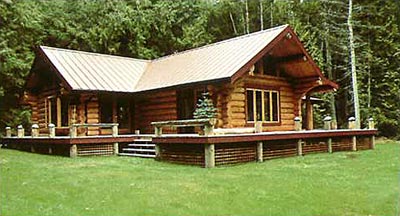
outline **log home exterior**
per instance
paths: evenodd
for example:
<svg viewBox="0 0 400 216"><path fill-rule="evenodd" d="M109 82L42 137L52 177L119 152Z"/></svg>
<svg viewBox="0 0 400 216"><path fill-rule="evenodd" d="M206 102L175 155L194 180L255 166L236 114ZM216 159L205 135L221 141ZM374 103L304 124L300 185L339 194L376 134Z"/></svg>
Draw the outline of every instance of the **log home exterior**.
<svg viewBox="0 0 400 216"><path fill-rule="evenodd" d="M74 123L119 123L119 134L132 133L138 130L142 133L153 133L153 128L149 123L156 121L184 119L191 119L197 99L201 92L209 92L218 111L216 128L252 127L256 121L262 122L264 131L287 131L294 130L294 118L301 115L301 98L314 92L329 91L339 88L336 84L326 79L304 48L296 35L290 27L286 25L235 38L153 60L143 60L41 46L37 49L36 56L27 82L24 102L32 107L32 123L37 123L44 133L49 123L56 124L56 134L68 134L68 126ZM110 130L93 127L77 132L81 134L92 135L111 134ZM178 132L193 132L185 129ZM175 133L179 131L171 130L168 132Z"/></svg>
<svg viewBox="0 0 400 216"><path fill-rule="evenodd" d="M338 88L337 84L325 78L315 63L303 47L299 39L289 26L285 25L152 60L144 60L40 46L36 51L36 56L27 82L23 102L31 107L33 123L31 137L24 137L24 128L18 128L17 137L12 137L10 128L6 128L6 138L0 139L0 143L10 148L42 153L64 155L72 157L88 155L110 155L114 154L156 158L163 161L209 167L219 165L268 160L274 158L308 154L315 152L351 151L374 148L375 129L372 120L368 130L355 130L349 121L349 129L332 130L329 118L324 123L325 130L313 130L311 93L330 91ZM216 119L192 120L197 100L202 92L208 92L217 110ZM305 130L301 130L301 124L298 119L305 115ZM197 134L200 129L186 126L204 126L204 135ZM306 112L302 114L302 99L306 98Z"/></svg>

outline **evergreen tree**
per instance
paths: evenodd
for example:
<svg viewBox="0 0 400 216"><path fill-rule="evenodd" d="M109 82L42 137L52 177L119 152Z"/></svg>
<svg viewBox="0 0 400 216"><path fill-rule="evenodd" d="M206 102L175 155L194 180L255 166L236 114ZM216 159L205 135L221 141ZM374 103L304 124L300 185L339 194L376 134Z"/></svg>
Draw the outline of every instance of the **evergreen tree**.
<svg viewBox="0 0 400 216"><path fill-rule="evenodd" d="M196 109L193 114L194 118L196 119L211 118L215 118L217 109L214 106L212 101L209 97L209 93L207 92L203 93L202 92L202 97L199 99L197 104Z"/></svg>

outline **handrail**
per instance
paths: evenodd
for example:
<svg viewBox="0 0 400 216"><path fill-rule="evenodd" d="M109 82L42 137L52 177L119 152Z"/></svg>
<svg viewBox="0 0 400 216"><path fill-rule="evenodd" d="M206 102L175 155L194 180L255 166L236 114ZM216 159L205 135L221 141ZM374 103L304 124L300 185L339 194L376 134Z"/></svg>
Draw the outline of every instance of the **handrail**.
<svg viewBox="0 0 400 216"><path fill-rule="evenodd" d="M111 128L112 130L112 136L114 137L118 136L118 128L119 124L117 123L84 123L80 124L74 124L70 125L70 137L72 138L77 137L77 128L82 127L94 127L107 128Z"/></svg>
<svg viewBox="0 0 400 216"><path fill-rule="evenodd" d="M212 119L193 119L177 120L161 121L155 122L151 122L151 125L155 127L155 135L157 136L161 136L162 134L162 127L168 126L173 127L186 127L199 126L204 127L204 135L211 135L213 134L214 126L216 122L216 119L210 118Z"/></svg>

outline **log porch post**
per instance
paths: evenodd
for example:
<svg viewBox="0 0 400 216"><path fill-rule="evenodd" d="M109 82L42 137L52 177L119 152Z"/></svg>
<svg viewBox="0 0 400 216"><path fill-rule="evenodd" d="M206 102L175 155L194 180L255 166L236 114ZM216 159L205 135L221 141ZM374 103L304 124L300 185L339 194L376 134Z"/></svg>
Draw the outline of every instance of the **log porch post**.
<svg viewBox="0 0 400 216"><path fill-rule="evenodd" d="M294 126L296 131L301 131L302 127L301 118L297 116L297 117L294 118L294 125L296 126Z"/></svg>
<svg viewBox="0 0 400 216"><path fill-rule="evenodd" d="M5 126L6 136L8 138L12 136L11 130L11 127L7 126L6 128Z"/></svg>
<svg viewBox="0 0 400 216"><path fill-rule="evenodd" d="M17 137L20 138L24 137L24 129L22 125L18 125L17 130Z"/></svg>
<svg viewBox="0 0 400 216"><path fill-rule="evenodd" d="M355 117L350 117L348 120L348 125L349 129L356 129L356 123L355 119L356 121ZM356 136L352 136L352 151L357 151L357 141Z"/></svg>
<svg viewBox="0 0 400 216"><path fill-rule="evenodd" d="M310 97L308 94L306 97L306 129L308 130L312 130L314 129L313 124L313 107L311 102Z"/></svg>
<svg viewBox="0 0 400 216"><path fill-rule="evenodd" d="M54 138L55 136L55 125L51 123L48 125L49 132L49 136L50 138Z"/></svg>
<svg viewBox="0 0 400 216"><path fill-rule="evenodd" d="M368 119L368 127L370 130L375 129L375 125L374 120L372 117ZM375 149L375 135L372 135L371 138L371 149Z"/></svg>
<svg viewBox="0 0 400 216"><path fill-rule="evenodd" d="M33 124L31 127L31 136L34 137L38 137L39 135L39 126L37 124Z"/></svg>

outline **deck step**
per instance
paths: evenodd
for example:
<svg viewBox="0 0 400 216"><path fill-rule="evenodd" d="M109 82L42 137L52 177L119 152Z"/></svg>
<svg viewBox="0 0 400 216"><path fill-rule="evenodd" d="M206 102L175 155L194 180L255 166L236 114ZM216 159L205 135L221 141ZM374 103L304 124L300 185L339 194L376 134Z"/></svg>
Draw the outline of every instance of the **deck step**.
<svg viewBox="0 0 400 216"><path fill-rule="evenodd" d="M145 144L131 143L133 144L128 144L129 147L150 147L154 148L155 146L155 144Z"/></svg>
<svg viewBox="0 0 400 216"><path fill-rule="evenodd" d="M152 142L152 139L134 139L134 142Z"/></svg>
<svg viewBox="0 0 400 216"><path fill-rule="evenodd" d="M138 157L153 158L155 158L155 155L145 154L129 153L120 153L117 155L121 156L125 156Z"/></svg>
<svg viewBox="0 0 400 216"><path fill-rule="evenodd" d="M125 152L148 152L155 153L155 149L143 149L127 148L123 148L122 150Z"/></svg>

